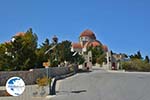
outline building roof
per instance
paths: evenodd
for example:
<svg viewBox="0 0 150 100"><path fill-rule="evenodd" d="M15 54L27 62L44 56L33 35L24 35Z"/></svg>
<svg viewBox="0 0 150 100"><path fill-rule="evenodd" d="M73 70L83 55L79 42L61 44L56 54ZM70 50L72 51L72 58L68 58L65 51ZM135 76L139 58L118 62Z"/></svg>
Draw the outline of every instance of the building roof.
<svg viewBox="0 0 150 100"><path fill-rule="evenodd" d="M92 42L91 41L91 45L95 47L98 46L103 45L98 41L97 40Z"/></svg>
<svg viewBox="0 0 150 100"><path fill-rule="evenodd" d="M108 47L105 45L102 46L102 47L105 52L109 51L108 50Z"/></svg>
<svg viewBox="0 0 150 100"><path fill-rule="evenodd" d="M81 37L87 37L92 38L87 41L84 41L84 43L80 42L82 43L72 43L72 48L80 49L90 47L90 46L94 47L101 46L103 50L103 51L107 52L108 51L108 47L107 46L102 44L100 41L96 40L96 36L95 35L91 30L87 29L81 33L80 36Z"/></svg>
<svg viewBox="0 0 150 100"><path fill-rule="evenodd" d="M15 36L24 36L26 34L23 32L18 32L18 34L17 32Z"/></svg>
<svg viewBox="0 0 150 100"><path fill-rule="evenodd" d="M72 47L75 48L77 48L82 49L82 47L80 43L72 43Z"/></svg>
<svg viewBox="0 0 150 100"><path fill-rule="evenodd" d="M7 41L3 44L11 44L11 42L9 41Z"/></svg>
<svg viewBox="0 0 150 100"><path fill-rule="evenodd" d="M100 41L96 40L91 42L90 41L85 44L84 47L94 46L92 47L94 47L102 45L102 43Z"/></svg>
<svg viewBox="0 0 150 100"><path fill-rule="evenodd" d="M84 31L80 34L80 37L82 37L86 36L91 38L96 39L96 38L95 34L90 30L88 29Z"/></svg>

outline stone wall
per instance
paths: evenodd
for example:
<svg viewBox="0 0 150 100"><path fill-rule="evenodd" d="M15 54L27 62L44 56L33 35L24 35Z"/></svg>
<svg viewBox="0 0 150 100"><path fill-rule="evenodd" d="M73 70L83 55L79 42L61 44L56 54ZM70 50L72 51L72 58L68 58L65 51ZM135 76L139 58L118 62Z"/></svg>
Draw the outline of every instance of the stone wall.
<svg viewBox="0 0 150 100"><path fill-rule="evenodd" d="M0 86L5 86L6 83L9 78L12 77L16 76L22 78L24 81L26 85L31 85L36 83L37 78L40 78L46 76L50 75L49 76L49 77L53 77L57 76L66 75L73 72L73 71L76 72L77 70L77 66L71 66L69 67L57 67L45 68L35 69L28 71L0 71Z"/></svg>

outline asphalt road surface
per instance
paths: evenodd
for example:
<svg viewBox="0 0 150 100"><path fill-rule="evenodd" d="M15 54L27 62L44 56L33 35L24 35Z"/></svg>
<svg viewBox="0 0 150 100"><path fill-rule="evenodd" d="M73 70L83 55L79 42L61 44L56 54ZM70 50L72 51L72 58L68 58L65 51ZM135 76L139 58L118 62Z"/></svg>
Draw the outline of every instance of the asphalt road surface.
<svg viewBox="0 0 150 100"><path fill-rule="evenodd" d="M150 74L148 73L135 73L117 72L107 72L103 70L94 70L94 71L87 73L80 73L76 75L63 80L58 81L57 88L57 92L56 96L49 98L45 99L48 100L150 100Z"/></svg>

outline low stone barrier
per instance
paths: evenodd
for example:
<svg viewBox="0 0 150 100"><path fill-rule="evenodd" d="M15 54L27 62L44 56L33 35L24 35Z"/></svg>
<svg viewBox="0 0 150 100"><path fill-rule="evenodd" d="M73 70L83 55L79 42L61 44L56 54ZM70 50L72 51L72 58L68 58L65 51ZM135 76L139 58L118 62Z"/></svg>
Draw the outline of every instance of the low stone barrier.
<svg viewBox="0 0 150 100"><path fill-rule="evenodd" d="M50 75L49 76L49 77L53 77L57 76L66 75L73 72L77 72L77 66L69 66L67 67L55 67L47 68L33 69L29 71L0 71L0 86L5 86L6 83L9 78L15 76L19 77L23 79L26 85L31 85L35 84L37 79L42 77Z"/></svg>

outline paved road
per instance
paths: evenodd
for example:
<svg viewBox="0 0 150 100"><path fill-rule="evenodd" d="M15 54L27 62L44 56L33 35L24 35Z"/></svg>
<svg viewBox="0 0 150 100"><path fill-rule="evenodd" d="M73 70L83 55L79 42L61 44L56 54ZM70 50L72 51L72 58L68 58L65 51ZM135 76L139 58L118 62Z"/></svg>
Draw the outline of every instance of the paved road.
<svg viewBox="0 0 150 100"><path fill-rule="evenodd" d="M93 72L85 73L80 73L66 79L58 81L57 88L57 92L56 96L50 97L52 96L42 97L36 97L30 96L35 89L37 87L33 86L27 86L27 87L24 94L22 96L18 97L0 97L0 100L150 100L150 73L140 73L134 72L136 73L124 72L109 72L102 70L98 69L96 70L91 71Z"/></svg>
<svg viewBox="0 0 150 100"><path fill-rule="evenodd" d="M101 70L94 70L93 72L87 73L81 73L71 77L64 80L59 81L57 95L51 98L48 98L47 96L46 100L150 100L150 76L149 72L148 74L143 73L141 74L137 73L133 73L115 72L108 72Z"/></svg>

